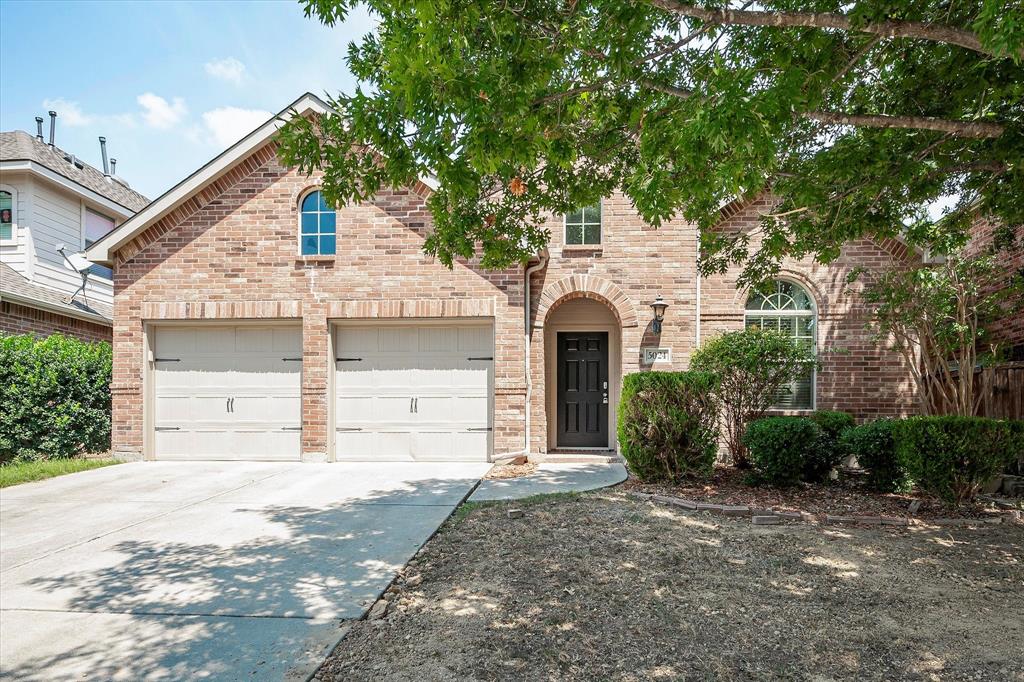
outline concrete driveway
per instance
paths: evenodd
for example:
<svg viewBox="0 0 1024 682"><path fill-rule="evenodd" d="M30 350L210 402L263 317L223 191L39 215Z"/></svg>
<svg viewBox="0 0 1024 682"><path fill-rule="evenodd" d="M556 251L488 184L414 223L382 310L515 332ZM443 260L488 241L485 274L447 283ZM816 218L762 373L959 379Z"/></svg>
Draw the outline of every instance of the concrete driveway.
<svg viewBox="0 0 1024 682"><path fill-rule="evenodd" d="M213 462L126 464L5 489L0 496L0 674L15 679L306 679L338 640L345 620L359 618L402 567L486 472L488 464L367 463L307 464Z"/></svg>

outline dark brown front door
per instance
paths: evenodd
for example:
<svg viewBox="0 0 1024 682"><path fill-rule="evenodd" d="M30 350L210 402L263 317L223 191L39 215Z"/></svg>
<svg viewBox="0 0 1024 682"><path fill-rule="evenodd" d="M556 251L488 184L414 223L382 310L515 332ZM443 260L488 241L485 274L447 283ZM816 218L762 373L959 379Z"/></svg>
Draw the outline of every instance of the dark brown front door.
<svg viewBox="0 0 1024 682"><path fill-rule="evenodd" d="M562 447L608 447L608 332L558 332L557 337L557 446Z"/></svg>

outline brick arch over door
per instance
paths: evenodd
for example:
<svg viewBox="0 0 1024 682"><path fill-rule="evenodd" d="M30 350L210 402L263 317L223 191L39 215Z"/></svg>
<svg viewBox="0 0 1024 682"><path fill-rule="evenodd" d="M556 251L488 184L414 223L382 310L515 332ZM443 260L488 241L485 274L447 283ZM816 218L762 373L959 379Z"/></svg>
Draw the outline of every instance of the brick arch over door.
<svg viewBox="0 0 1024 682"><path fill-rule="evenodd" d="M540 300L536 318L538 327L542 327L552 309L564 302L579 298L587 298L599 301L609 306L622 328L638 326L638 316L634 306L625 292L614 283L602 278L591 275L582 275L578 274L566 277L544 288Z"/></svg>

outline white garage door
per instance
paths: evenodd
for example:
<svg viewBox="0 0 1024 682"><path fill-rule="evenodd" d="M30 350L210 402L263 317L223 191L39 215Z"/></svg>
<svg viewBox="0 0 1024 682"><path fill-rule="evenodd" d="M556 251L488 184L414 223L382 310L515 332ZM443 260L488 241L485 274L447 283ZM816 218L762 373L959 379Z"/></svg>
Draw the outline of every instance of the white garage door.
<svg viewBox="0 0 1024 682"><path fill-rule="evenodd" d="M157 328L155 336L154 353L154 452L157 459L200 459L299 460L301 450L301 397L302 341L301 328L290 326L198 326Z"/></svg>
<svg viewBox="0 0 1024 682"><path fill-rule="evenodd" d="M454 460L487 461L490 450L493 350L491 325L484 324L463 325L339 326L336 335L336 458L340 460Z"/></svg>

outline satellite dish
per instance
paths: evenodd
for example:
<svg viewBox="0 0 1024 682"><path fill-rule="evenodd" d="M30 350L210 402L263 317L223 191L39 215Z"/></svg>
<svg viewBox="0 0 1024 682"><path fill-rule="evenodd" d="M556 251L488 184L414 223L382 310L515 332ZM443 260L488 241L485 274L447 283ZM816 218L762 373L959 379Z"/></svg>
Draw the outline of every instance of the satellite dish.
<svg viewBox="0 0 1024 682"><path fill-rule="evenodd" d="M82 283L74 293L66 299L70 304L80 292L84 292L93 263L88 260L78 253L66 254L66 246L62 242L55 245L56 250L60 253L70 268L78 272L82 279Z"/></svg>
<svg viewBox="0 0 1024 682"><path fill-rule="evenodd" d="M67 247L62 243L56 244L56 250L62 255L69 266L80 273L88 271L94 264L78 253L73 253L69 254L65 252Z"/></svg>

